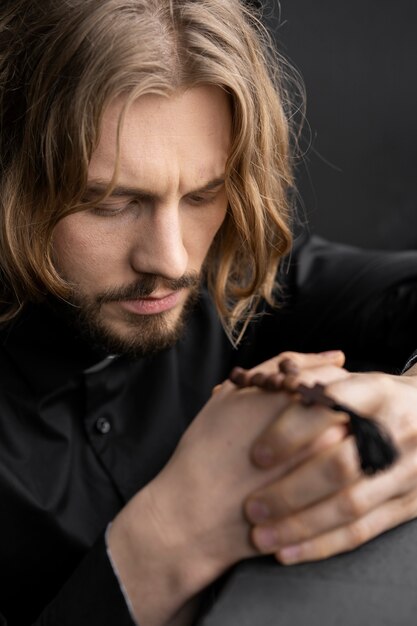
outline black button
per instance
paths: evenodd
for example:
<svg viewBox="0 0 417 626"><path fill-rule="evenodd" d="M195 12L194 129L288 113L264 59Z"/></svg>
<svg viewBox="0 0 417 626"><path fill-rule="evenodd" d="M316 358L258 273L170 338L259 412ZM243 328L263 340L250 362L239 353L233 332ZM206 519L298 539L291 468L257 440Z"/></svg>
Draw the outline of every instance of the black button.
<svg viewBox="0 0 417 626"><path fill-rule="evenodd" d="M108 434L111 430L111 423L106 419L107 418L101 417L97 419L95 426L97 431L101 434Z"/></svg>

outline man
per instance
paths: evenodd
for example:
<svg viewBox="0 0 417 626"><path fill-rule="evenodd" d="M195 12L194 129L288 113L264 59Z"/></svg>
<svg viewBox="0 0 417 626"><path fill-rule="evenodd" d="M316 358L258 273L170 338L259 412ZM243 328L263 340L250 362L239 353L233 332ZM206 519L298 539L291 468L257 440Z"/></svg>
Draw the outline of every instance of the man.
<svg viewBox="0 0 417 626"><path fill-rule="evenodd" d="M290 245L288 195L292 184L285 91L270 80L255 19L239 0L170 1L166 0L57 0L4 2L0 11L2 275L1 425L2 537L2 610L4 624L188 624L196 613L201 591L236 562L265 550L250 532L249 498L306 463L328 451L338 464L338 446L345 445L345 432L326 418L326 428L294 448L294 454L280 466L262 470L251 461L250 447L291 403L291 397L255 389L240 391L228 382L209 400L213 387L224 380L235 363L253 366L286 348L288 319L273 308L278 264ZM360 278L352 280L345 296L352 309L346 315L343 298L334 316L334 332L343 339L371 331L370 309L363 308L363 289L382 257L343 249L337 258L321 241L304 246L297 259L299 275L295 280L307 284L295 308L293 334L300 336L297 314L302 310L317 338L328 328L321 317L324 290L308 291L341 264L352 278L361 266ZM415 254L393 255L375 292L379 303L400 281L415 280ZM341 353L298 358L313 369L307 375L333 381L346 374L327 365L342 365ZM306 332L305 349L317 347ZM266 322L255 318L265 308ZM323 266L319 277L314 264ZM305 311L303 297L311 304Z"/></svg>

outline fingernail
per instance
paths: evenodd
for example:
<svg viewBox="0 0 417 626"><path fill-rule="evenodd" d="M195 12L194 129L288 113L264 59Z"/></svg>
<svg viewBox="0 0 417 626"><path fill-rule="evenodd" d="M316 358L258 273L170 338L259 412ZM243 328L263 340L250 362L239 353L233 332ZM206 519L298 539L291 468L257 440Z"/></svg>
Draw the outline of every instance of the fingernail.
<svg viewBox="0 0 417 626"><path fill-rule="evenodd" d="M255 374L254 374L250 380L252 386L257 386L262 387L267 379L267 375L263 373L259 372Z"/></svg>
<svg viewBox="0 0 417 626"><path fill-rule="evenodd" d="M275 463L276 459L275 453L273 449L269 445L260 443L255 446L253 453L253 458L255 462L259 465L263 467L270 467Z"/></svg>
<svg viewBox="0 0 417 626"><path fill-rule="evenodd" d="M261 523L267 520L271 516L270 510L268 506L264 501L258 500L250 500L246 506L246 512L250 522L257 523Z"/></svg>
<svg viewBox="0 0 417 626"><path fill-rule="evenodd" d="M319 354L320 357L327 358L335 358L336 356L340 356L341 352L340 350L331 350L327 351L321 352Z"/></svg>
<svg viewBox="0 0 417 626"><path fill-rule="evenodd" d="M277 373L279 374L274 374L269 376L266 380L264 385L265 389L272 391L277 391L281 390L283 386L284 376L282 373Z"/></svg>
<svg viewBox="0 0 417 626"><path fill-rule="evenodd" d="M279 363L278 366L280 372L286 375L298 375L300 372L299 368L296 364L295 362L290 359L285 359Z"/></svg>
<svg viewBox="0 0 417 626"><path fill-rule="evenodd" d="M278 536L275 528L268 526L260 527L254 529L254 541L258 548L265 551L275 548L278 542Z"/></svg>
<svg viewBox="0 0 417 626"><path fill-rule="evenodd" d="M229 380L239 387L245 387L246 385L247 371L242 368L238 367L234 367L232 371L229 376Z"/></svg>
<svg viewBox="0 0 417 626"><path fill-rule="evenodd" d="M301 549L299 545L290 545L292 546L287 546L279 550L278 555L279 559L286 564L292 564L298 562L300 559L301 553Z"/></svg>

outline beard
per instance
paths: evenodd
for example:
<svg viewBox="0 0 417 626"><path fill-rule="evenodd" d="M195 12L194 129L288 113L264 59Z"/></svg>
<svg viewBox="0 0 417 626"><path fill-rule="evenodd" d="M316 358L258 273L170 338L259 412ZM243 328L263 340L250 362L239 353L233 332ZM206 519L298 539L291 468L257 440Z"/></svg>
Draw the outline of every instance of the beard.
<svg viewBox="0 0 417 626"><path fill-rule="evenodd" d="M133 284L122 288L110 289L93 297L87 296L74 287L70 297L63 306L64 314L67 319L81 334L84 339L95 349L102 353L124 355L134 359L155 354L176 344L183 334L189 314L198 298L201 281L199 273L189 273L178 279L170 279L148 274L141 277ZM161 288L172 292L187 289L189 294L180 311L170 310L153 314L138 314L119 308L117 314L117 322L112 321L106 311L106 304L135 300L148 297Z"/></svg>

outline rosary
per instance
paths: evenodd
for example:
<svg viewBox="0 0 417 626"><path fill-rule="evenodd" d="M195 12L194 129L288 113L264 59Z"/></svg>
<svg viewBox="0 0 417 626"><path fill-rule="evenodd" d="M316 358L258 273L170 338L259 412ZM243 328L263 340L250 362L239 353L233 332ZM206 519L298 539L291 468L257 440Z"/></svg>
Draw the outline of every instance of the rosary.
<svg viewBox="0 0 417 626"><path fill-rule="evenodd" d="M375 419L362 416L343 404L339 403L325 393L325 387L318 383L311 387L303 384L292 386L286 377L299 374L299 370L293 361L287 359L278 364L278 372L269 375L261 373L250 374L248 370L239 367L235 367L228 378L237 386L242 388L253 386L269 391L285 391L297 395L301 404L305 406L319 405L337 412L343 412L349 417L348 428L355 441L362 471L367 475L372 475L391 466L398 457L398 451L391 437Z"/></svg>

